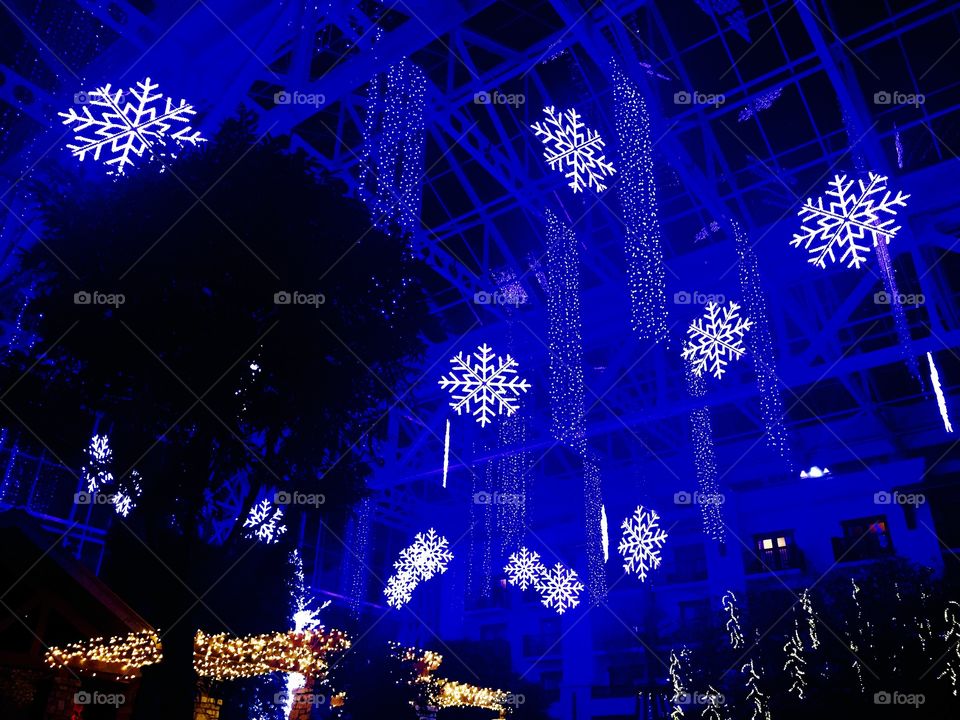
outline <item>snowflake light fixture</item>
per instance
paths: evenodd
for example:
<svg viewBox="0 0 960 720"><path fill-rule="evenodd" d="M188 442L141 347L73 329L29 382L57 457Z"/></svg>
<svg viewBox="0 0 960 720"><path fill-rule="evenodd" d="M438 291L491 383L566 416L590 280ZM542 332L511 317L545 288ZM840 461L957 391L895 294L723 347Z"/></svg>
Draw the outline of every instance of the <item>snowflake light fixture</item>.
<svg viewBox="0 0 960 720"><path fill-rule="evenodd" d="M547 570L545 566L540 562L540 557L537 552L529 550L525 547L521 547L518 552L511 554L508 563L504 568L508 584L512 586L519 586L523 592L529 587L533 587Z"/></svg>
<svg viewBox="0 0 960 720"><path fill-rule="evenodd" d="M416 533L414 543L400 552L399 560L393 565L399 573L412 575L418 582L428 580L438 573L446 573L449 561L453 559L453 555L449 550L449 543L446 537L438 535L435 529L431 528L425 533Z"/></svg>
<svg viewBox="0 0 960 720"><path fill-rule="evenodd" d="M176 157L175 150L188 144L195 146L207 140L189 125L190 118L196 114L194 107L181 98L179 103L157 91L159 85L147 78L125 92L108 84L88 93L78 93L76 97L87 99L80 112L71 107L68 111L59 113L64 125L71 126L75 135L73 143L66 145L81 162L91 155L93 160L100 160L102 154L110 158L104 161L111 170L110 174L122 175L127 167L135 166L134 158L142 158L145 152L151 157L169 156Z"/></svg>
<svg viewBox="0 0 960 720"><path fill-rule="evenodd" d="M815 221L815 225L802 224L800 233L795 234L789 245L803 248L811 255L808 262L825 270L828 261L832 264L839 262L858 269L866 259L871 245L888 244L901 228L894 225L898 207L906 207L906 200L911 196L899 190L894 197L886 185L887 177L869 171L867 183L863 179L847 180L847 175L838 175L828 184L832 187L824 193L830 198L826 205L823 197L817 198L816 204L809 197L797 213L804 223ZM868 234L872 243L865 242ZM859 188L851 191L856 182Z"/></svg>
<svg viewBox="0 0 960 720"><path fill-rule="evenodd" d="M398 609L411 600L413 591L420 582L431 579L437 574L445 573L453 556L449 549L449 543L446 537L437 534L433 527L426 532L416 534L412 544L400 551L399 558L394 564L396 572L388 578L384 593L390 606Z"/></svg>
<svg viewBox="0 0 960 720"><path fill-rule="evenodd" d="M509 354L504 357L496 357L488 345L482 344L474 354L459 353L450 360L454 369L439 381L440 387L451 393L453 400L449 405L459 415L465 413L474 415L482 428L491 422L494 416L504 414L511 416L519 408L518 397L530 388L530 384L517 376L517 362Z"/></svg>
<svg viewBox="0 0 960 720"><path fill-rule="evenodd" d="M121 481L118 489L114 497L114 508L117 513L123 517L127 517L131 510L135 508L142 493L142 488L140 482L140 475L136 470L132 470L127 478Z"/></svg>
<svg viewBox="0 0 960 720"><path fill-rule="evenodd" d="M648 510L639 505L633 515L622 522L621 527L624 531L618 549L624 559L624 570L629 574L636 574L641 581L645 581L648 572L659 567L661 562L660 550L669 536L659 525L660 516L652 509Z"/></svg>
<svg viewBox="0 0 960 720"><path fill-rule="evenodd" d="M706 306L704 316L693 321L688 329L689 338L682 352L682 358L690 361L693 374L700 377L707 368L718 379L722 377L726 365L731 361L740 359L746 351L743 341L744 334L752 327L753 321L748 318L741 318L739 314L740 306L732 301L726 307L710 301Z"/></svg>
<svg viewBox="0 0 960 720"><path fill-rule="evenodd" d="M579 595L584 588L575 570L564 567L559 561L552 569L545 572L536 580L535 587L541 595L543 605L554 610L561 615L567 610L579 606Z"/></svg>
<svg viewBox="0 0 960 720"><path fill-rule="evenodd" d="M254 505L250 509L243 525L247 529L245 536L250 539L254 538L266 544L277 544L280 538L287 530L286 526L280 524L284 516L284 510L279 507L274 508L270 500L265 498L260 502Z"/></svg>
<svg viewBox="0 0 960 720"><path fill-rule="evenodd" d="M584 187L591 187L600 192L606 189L605 178L615 173L615 169L602 153L604 142L597 131L585 127L576 109L557 112L554 106L544 107L545 119L530 126L546 147L544 154L547 163L551 169L563 172L570 181L567 185L575 192L581 192Z"/></svg>

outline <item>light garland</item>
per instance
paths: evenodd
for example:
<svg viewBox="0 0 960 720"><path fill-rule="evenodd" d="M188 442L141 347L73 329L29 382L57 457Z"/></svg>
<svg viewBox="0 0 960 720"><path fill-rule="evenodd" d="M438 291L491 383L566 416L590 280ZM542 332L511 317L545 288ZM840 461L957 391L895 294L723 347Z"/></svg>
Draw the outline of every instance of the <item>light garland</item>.
<svg viewBox="0 0 960 720"><path fill-rule="evenodd" d="M934 362L933 357L931 352L927 352L927 357L930 370L931 383L936 397L938 407L946 432L953 433L953 428L949 416L945 398L941 384L938 370Z"/></svg>
<svg viewBox="0 0 960 720"><path fill-rule="evenodd" d="M750 720L770 720L771 716L769 708L769 699L766 694L760 690L759 683L761 676L755 668L754 662L751 658L748 662L741 667L741 672L747 675L745 684L747 689L746 698L752 706Z"/></svg>
<svg viewBox="0 0 960 720"><path fill-rule="evenodd" d="M354 617L359 617L361 607L367 593L368 575L367 569L370 557L370 528L373 511L373 502L369 497L362 499L358 502L350 519L347 532L348 546L352 549L345 567L344 590L349 599L350 614Z"/></svg>
<svg viewBox="0 0 960 720"><path fill-rule="evenodd" d="M327 655L350 648L350 641L345 633L335 629L327 630L321 627L310 631L298 632L292 631L242 637L231 636L227 634L209 635L198 629L194 642L194 668L198 675L218 680L228 680L262 675L275 672L299 673L307 677L324 674L328 666Z"/></svg>
<svg viewBox="0 0 960 720"><path fill-rule="evenodd" d="M801 609L806 619L808 633L812 649L819 649L820 643L816 627L816 617L813 608L809 589L804 589L800 594Z"/></svg>
<svg viewBox="0 0 960 720"><path fill-rule="evenodd" d="M689 651L684 647L678 655L673 649L670 653L668 671L671 689L671 695L670 700L672 707L670 714L670 720L679 720L684 717L683 703L688 699L687 681L686 677L687 671L684 665L689 663Z"/></svg>
<svg viewBox="0 0 960 720"><path fill-rule="evenodd" d="M729 636L729 641L732 648L736 650L742 648L745 643L741 630L736 595L731 591L727 591L723 596L721 600L721 604L728 617L725 626Z"/></svg>
<svg viewBox="0 0 960 720"><path fill-rule="evenodd" d="M412 683L422 683L429 687L430 703L437 709L455 707L474 707L498 712L502 716L510 709L509 705L510 693L500 690L475 686L470 684L433 676L442 663L443 656L437 652L402 646L394 642L390 642L394 657L410 666L413 674Z"/></svg>
<svg viewBox="0 0 960 720"><path fill-rule="evenodd" d="M501 502L497 504L497 517L501 543L500 551L502 555L521 542L521 537L526 525L526 505L527 497L526 488L529 457L525 448L526 440L526 419L518 413L503 420L498 427L498 439L500 448L512 448L511 452L499 454L497 473Z"/></svg>
<svg viewBox="0 0 960 720"><path fill-rule="evenodd" d="M617 187L625 225L625 247L630 295L632 327L640 339L658 342L667 338L667 308L665 279L659 223L657 213L656 186L653 173L653 149L649 117L644 99L636 86L613 63L614 99L614 118L620 146L620 170L622 177Z"/></svg>
<svg viewBox="0 0 960 720"><path fill-rule="evenodd" d="M548 298L548 339L550 362L550 396L552 415L551 431L554 438L575 450L582 457L584 478L585 520L590 600L596 603L606 596L607 586L604 568L602 492L600 468L588 449L585 417L583 355L581 328L579 265L576 235L548 209L544 212L546 220Z"/></svg>
<svg viewBox="0 0 960 720"><path fill-rule="evenodd" d="M806 660L803 655L803 645L800 639L799 628L796 621L793 630L788 637L784 647L786 658L783 668L790 680L790 686L787 693L796 694L798 700L804 700L807 685L806 672Z"/></svg>
<svg viewBox="0 0 960 720"><path fill-rule="evenodd" d="M761 414L764 422L766 445L783 460L788 471L793 471L794 467L784 420L785 415L776 372L775 357L768 315L766 297L760 282L758 259L749 242L749 238L736 220L731 220L739 262L739 276L745 312L753 321L752 331L745 338L754 367L761 404Z"/></svg>
<svg viewBox="0 0 960 720"><path fill-rule="evenodd" d="M949 682L952 694L955 698L958 694L958 675L960 675L960 603L952 600L947 603L944 613L944 617L947 627L944 637L948 648L945 667L943 671L938 675L936 679L945 679Z"/></svg>
<svg viewBox="0 0 960 720"><path fill-rule="evenodd" d="M711 539L722 542L725 537L725 528L721 512L722 500L717 479L717 470L710 409L706 404L690 411L691 440L694 451L694 456L699 492L699 504L704 532ZM689 363L685 363L685 371L688 393L695 398L703 398L706 393L705 377L695 375Z"/></svg>
<svg viewBox="0 0 960 720"><path fill-rule="evenodd" d="M115 676L118 680L138 677L140 669L146 666L160 662L162 658L162 644L156 632L151 629L108 638L98 637L60 647L53 647L46 652L44 658L47 665L53 668L68 668L75 671L90 673L94 676L101 674Z"/></svg>

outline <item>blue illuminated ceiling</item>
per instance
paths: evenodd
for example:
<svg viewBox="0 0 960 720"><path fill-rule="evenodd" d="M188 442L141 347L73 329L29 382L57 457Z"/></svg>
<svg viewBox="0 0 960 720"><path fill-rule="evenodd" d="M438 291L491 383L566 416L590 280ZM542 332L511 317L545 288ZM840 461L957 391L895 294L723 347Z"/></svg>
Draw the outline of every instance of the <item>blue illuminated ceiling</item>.
<svg viewBox="0 0 960 720"><path fill-rule="evenodd" d="M938 458L948 446L930 391L908 377L889 309L871 300L883 286L875 273L813 269L787 244L798 224L796 209L807 197L821 195L833 173L875 169L912 195L903 235L891 249L903 292L924 294L927 303L908 310L914 356L936 352L948 395L960 384L957 239L960 222L954 170L960 139L960 96L951 45L960 21L956 4L945 2L830 3L816 12L802 2L744 3L744 23L705 13L693 2L539 0L402 0L385 12L373 2L73 2L12 2L21 20L3 17L7 47L0 86L3 175L9 186L39 157L60 151L62 129L52 116L79 89L95 82L131 82L147 74L197 105L207 133L242 104L259 115L262 129L291 137L355 188L362 154L366 82L406 56L428 75L422 223L414 243L437 272L432 297L452 340L469 331L457 350L510 334L526 364L546 368L545 297L535 275L544 254L544 208L563 209L574 222L581 249L586 375L591 436L612 461L628 466L658 458L680 467L689 460L687 413L696 403L686 394L677 355L694 308L672 302L675 292L740 294L729 217L738 219L756 246L798 463L860 463L899 452ZM573 196L560 176L544 167L541 146L529 129L545 105L573 106L614 145L609 61L614 58L649 98L660 218L666 258L670 343L652 348L629 337L622 224L612 193ZM744 477L776 475L780 470L756 443L763 427L753 376L741 367L711 391L714 432L722 454ZM435 439L422 439L424 424L438 431L448 410L431 376L412 395L415 414L393 418L389 469L377 482L394 486L437 473ZM474 292L495 289L494 272L518 276L531 302L514 311L473 303ZM324 96L324 105L275 105L272 96L285 87ZM523 95L517 106L476 103L477 92ZM923 93L923 104L885 104L875 98L882 93ZM24 227L9 218L3 225L6 252L26 237ZM677 93L719 94L725 102L713 105L677 102ZM440 343L422 367L444 368L450 342ZM529 399L533 413L548 416L547 395L541 388ZM3 196L12 213L22 211L17 190Z"/></svg>

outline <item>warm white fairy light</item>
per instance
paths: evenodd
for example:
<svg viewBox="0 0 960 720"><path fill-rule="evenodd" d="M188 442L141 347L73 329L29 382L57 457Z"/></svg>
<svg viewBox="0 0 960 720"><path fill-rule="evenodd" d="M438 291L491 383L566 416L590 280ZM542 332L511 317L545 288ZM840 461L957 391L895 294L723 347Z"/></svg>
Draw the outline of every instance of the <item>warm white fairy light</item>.
<svg viewBox="0 0 960 720"><path fill-rule="evenodd" d="M803 653L803 645L800 639L799 626L795 623L793 630L789 635L784 646L786 657L783 669L787 672L790 682L788 692L796 695L799 700L804 700L807 685L806 672L806 660Z"/></svg>
<svg viewBox="0 0 960 720"><path fill-rule="evenodd" d="M939 410L946 432L952 433L953 431L949 416L945 398L940 381L939 373L932 356L932 352L926 352L930 370L931 383L936 397Z"/></svg>
<svg viewBox="0 0 960 720"><path fill-rule="evenodd" d="M958 676L960 676L960 603L952 600L947 602L944 615L947 628L944 636L948 649L946 657L944 670L938 675L938 679L946 679L950 684L951 691L954 697L958 695Z"/></svg>
<svg viewBox="0 0 960 720"><path fill-rule="evenodd" d="M804 589L801 593L800 597L801 603L801 609L806 619L808 633L812 649L819 649L820 643L816 626L816 618L813 608L809 589Z"/></svg>
<svg viewBox="0 0 960 720"><path fill-rule="evenodd" d="M44 659L48 666L55 668L66 668L95 675L99 674L114 676L118 679L131 679L137 677L141 668L162 661L162 645L156 631L146 630L107 638L99 637L61 647L53 647L46 652Z"/></svg>
<svg viewBox="0 0 960 720"><path fill-rule="evenodd" d="M309 677L324 674L328 666L328 656L333 653L350 648L350 642L346 634L338 630L319 627L313 630L299 632L291 631L243 637L237 637L224 634L208 635L198 629L194 642L194 668L198 675L219 680L225 680L257 676L275 672L296 673Z"/></svg>

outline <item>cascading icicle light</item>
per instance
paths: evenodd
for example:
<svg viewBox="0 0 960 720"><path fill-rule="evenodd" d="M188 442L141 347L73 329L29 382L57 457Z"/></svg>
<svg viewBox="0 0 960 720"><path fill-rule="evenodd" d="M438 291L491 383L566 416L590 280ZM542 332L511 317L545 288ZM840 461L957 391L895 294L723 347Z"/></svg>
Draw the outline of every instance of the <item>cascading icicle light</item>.
<svg viewBox="0 0 960 720"><path fill-rule="evenodd" d="M667 309L664 267L657 208L656 189L653 171L653 150L649 117L645 101L638 89L614 63L613 68L614 92L614 119L620 147L620 180L617 185L625 226L625 245L631 308L632 327L640 339L658 342L667 338Z"/></svg>
<svg viewBox="0 0 960 720"><path fill-rule="evenodd" d="M739 276L744 306L744 313L754 321L751 331L745 338L755 371L757 385L761 401L761 412L765 428L765 438L768 447L783 459L788 472L795 470L787 432L783 421L785 414L776 371L776 367L766 299L760 280L758 261L756 254L750 245L748 236L737 220L731 219L736 248L739 258Z"/></svg>
<svg viewBox="0 0 960 720"><path fill-rule="evenodd" d="M927 352L927 357L930 370L931 383L935 394L939 410L946 432L953 433L953 428L949 416L945 398L940 381L939 372L934 362L933 357L931 352Z"/></svg>
<svg viewBox="0 0 960 720"><path fill-rule="evenodd" d="M583 461L589 589L591 600L596 602L606 596L602 523L602 492L599 466L588 450L586 431L584 392L583 352L579 290L579 262L576 235L548 209L545 214L547 232L548 336L550 367L551 432L554 438L577 452Z"/></svg>
<svg viewBox="0 0 960 720"><path fill-rule="evenodd" d="M904 306L900 301L901 297L898 287L888 245L884 242L879 242L873 247L877 256L886 295L893 317L902 355L907 366L914 378L922 384L918 360L911 349L912 339L909 326L906 317Z"/></svg>
<svg viewBox="0 0 960 720"><path fill-rule="evenodd" d="M704 532L711 539L723 542L725 535L725 530L721 512L722 500L717 479L717 470L710 409L707 404L690 411L691 439L693 446L699 492L698 500ZM689 362L684 365L688 392L694 398L704 398L706 393L706 379L702 376L695 376Z"/></svg>
<svg viewBox="0 0 960 720"><path fill-rule="evenodd" d="M500 455L498 462L499 492L499 501L497 505L499 535L501 539L500 553L504 556L521 542L526 522L526 473L530 460L525 448L526 438L526 426L524 417L518 413L503 419L498 428L499 447L511 450Z"/></svg>
<svg viewBox="0 0 960 720"><path fill-rule="evenodd" d="M350 551L347 557L346 570L344 577L344 594L349 598L348 602L351 616L358 618L367 592L368 580L368 567L370 559L370 529L373 512L373 502L371 498L363 498L356 505L349 521L346 533L348 547Z"/></svg>
<svg viewBox="0 0 960 720"><path fill-rule="evenodd" d="M376 226L385 230L397 228L405 235L413 234L420 225L421 192L425 142L424 112L426 87L426 76L420 67L405 58L389 68L384 77L376 76L368 84L366 116L364 122L364 148L361 158L363 173L362 184Z"/></svg>

